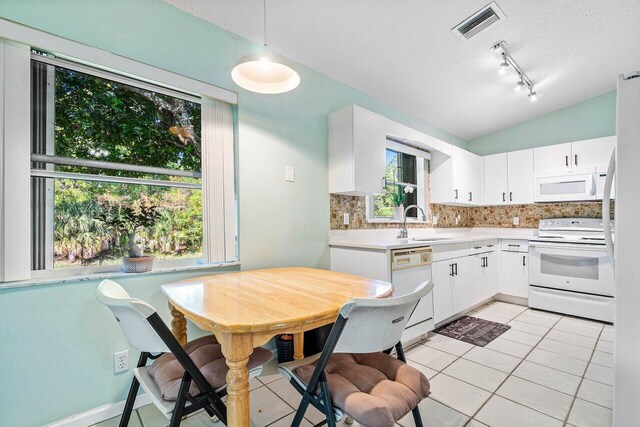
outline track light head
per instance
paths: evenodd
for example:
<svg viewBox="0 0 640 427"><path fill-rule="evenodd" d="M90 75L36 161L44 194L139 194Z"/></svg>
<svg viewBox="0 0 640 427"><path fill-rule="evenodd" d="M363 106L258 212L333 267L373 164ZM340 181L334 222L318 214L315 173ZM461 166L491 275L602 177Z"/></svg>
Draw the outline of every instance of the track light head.
<svg viewBox="0 0 640 427"><path fill-rule="evenodd" d="M520 92L525 85L525 84L522 78L520 78L520 79L517 83L514 89L516 91Z"/></svg>
<svg viewBox="0 0 640 427"><path fill-rule="evenodd" d="M532 90L530 90L530 92L528 96L531 103L536 102L536 101L538 98L537 93Z"/></svg>

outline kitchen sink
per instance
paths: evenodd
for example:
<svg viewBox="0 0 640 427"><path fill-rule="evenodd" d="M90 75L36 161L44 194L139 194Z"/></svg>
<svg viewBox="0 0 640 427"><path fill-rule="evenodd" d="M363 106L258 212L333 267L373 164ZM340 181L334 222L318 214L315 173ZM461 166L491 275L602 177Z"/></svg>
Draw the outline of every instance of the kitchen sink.
<svg viewBox="0 0 640 427"><path fill-rule="evenodd" d="M436 237L426 237L424 238L414 238L411 240L418 241L435 241L450 240L454 238Z"/></svg>

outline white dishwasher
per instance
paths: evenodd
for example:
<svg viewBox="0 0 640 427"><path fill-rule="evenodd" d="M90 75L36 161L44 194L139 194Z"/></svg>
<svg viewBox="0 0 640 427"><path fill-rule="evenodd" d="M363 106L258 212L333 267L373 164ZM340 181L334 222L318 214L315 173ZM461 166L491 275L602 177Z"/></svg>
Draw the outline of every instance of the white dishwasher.
<svg viewBox="0 0 640 427"><path fill-rule="evenodd" d="M406 295L412 292L421 284L428 280L431 280L431 271L432 253L430 247L418 247L418 248L391 250L391 279L394 286L394 296ZM425 338L428 332L434 329L435 324L433 318L433 297L431 292L418 303L412 314L402 338L403 344L410 344L418 340Z"/></svg>

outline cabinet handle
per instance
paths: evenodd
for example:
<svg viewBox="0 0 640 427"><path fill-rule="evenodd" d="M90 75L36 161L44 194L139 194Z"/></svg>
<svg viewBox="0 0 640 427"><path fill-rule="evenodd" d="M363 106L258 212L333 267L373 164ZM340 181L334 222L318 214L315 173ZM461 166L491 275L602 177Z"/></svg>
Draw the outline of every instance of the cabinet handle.
<svg viewBox="0 0 640 427"><path fill-rule="evenodd" d="M526 266L526 256L523 255L523 266Z"/></svg>
<svg viewBox="0 0 640 427"><path fill-rule="evenodd" d="M386 188L387 180L386 181L386 176L382 178L382 191L384 192Z"/></svg>
<svg viewBox="0 0 640 427"><path fill-rule="evenodd" d="M503 202L507 201L506 200L506 194L507 193L503 192Z"/></svg>
<svg viewBox="0 0 640 427"><path fill-rule="evenodd" d="M448 275L453 276L454 276L454 273L453 264L450 264L450 274Z"/></svg>
<svg viewBox="0 0 640 427"><path fill-rule="evenodd" d="M494 247L494 245L493 244L489 244L489 245L486 246L488 247Z"/></svg>
<svg viewBox="0 0 640 427"><path fill-rule="evenodd" d="M481 266L483 269L486 265L485 264L485 257L482 257L481 259L482 261Z"/></svg>
<svg viewBox="0 0 640 427"><path fill-rule="evenodd" d="M575 166L578 166L578 156L579 155L575 154Z"/></svg>
<svg viewBox="0 0 640 427"><path fill-rule="evenodd" d="M454 191L455 193L454 200L457 200L458 198L458 189L455 189Z"/></svg>
<svg viewBox="0 0 640 427"><path fill-rule="evenodd" d="M520 247L520 245L518 244L508 244L509 247Z"/></svg>
<svg viewBox="0 0 640 427"><path fill-rule="evenodd" d="M472 199L472 192L469 192L469 200L471 203Z"/></svg>
<svg viewBox="0 0 640 427"><path fill-rule="evenodd" d="M457 276L458 274L458 267L457 263L454 263L455 273L453 274Z"/></svg>
<svg viewBox="0 0 640 427"><path fill-rule="evenodd" d="M485 257L485 267L488 267L488 257Z"/></svg>
<svg viewBox="0 0 640 427"><path fill-rule="evenodd" d="M569 167L569 156L567 155L566 154L565 159L566 167Z"/></svg>
<svg viewBox="0 0 640 427"><path fill-rule="evenodd" d="M510 202L513 201L513 194L512 192L508 193L510 194L509 196Z"/></svg>

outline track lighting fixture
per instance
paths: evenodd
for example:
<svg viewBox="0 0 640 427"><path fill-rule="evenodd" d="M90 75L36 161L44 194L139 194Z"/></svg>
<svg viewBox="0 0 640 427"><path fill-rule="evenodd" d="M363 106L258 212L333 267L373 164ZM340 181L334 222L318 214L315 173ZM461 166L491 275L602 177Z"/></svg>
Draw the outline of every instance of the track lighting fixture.
<svg viewBox="0 0 640 427"><path fill-rule="evenodd" d="M494 52L501 60L498 70L499 74L504 75L510 67L517 73L518 80L514 88L515 91L520 92L524 89L528 89L529 93L528 96L531 102L535 102L538 98L537 94L534 90L533 83L518 65L508 52L507 49L507 45L505 41L501 41L491 47Z"/></svg>

